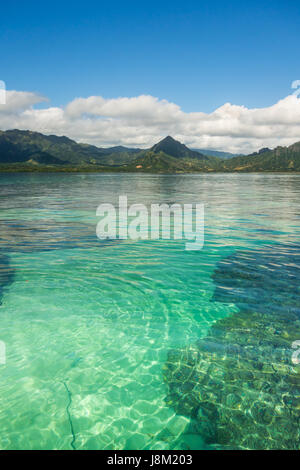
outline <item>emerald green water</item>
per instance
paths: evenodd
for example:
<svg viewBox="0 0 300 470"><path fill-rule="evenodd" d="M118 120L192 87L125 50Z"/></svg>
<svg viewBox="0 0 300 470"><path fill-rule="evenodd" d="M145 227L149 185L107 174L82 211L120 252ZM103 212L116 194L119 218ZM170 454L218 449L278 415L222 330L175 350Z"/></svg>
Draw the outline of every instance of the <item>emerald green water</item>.
<svg viewBox="0 0 300 470"><path fill-rule="evenodd" d="M166 400L168 392L162 370L170 349L184 347L204 337L216 321L239 312L239 306L232 302L221 302L213 297L216 287L213 277L217 264L240 250L264 250L265 246L297 245L299 241L299 209L300 175L260 174L239 175L235 174L197 175L77 174L0 174L0 340L6 343L6 364L0 365L0 449L181 449L183 437L190 424L190 416L176 413ZM96 236L96 208L100 203L109 202L117 205L119 195L127 195L129 203L205 203L205 246L201 251L185 251L183 241L166 240L154 241L119 240L107 242L99 241ZM197 448L208 447L199 437Z"/></svg>

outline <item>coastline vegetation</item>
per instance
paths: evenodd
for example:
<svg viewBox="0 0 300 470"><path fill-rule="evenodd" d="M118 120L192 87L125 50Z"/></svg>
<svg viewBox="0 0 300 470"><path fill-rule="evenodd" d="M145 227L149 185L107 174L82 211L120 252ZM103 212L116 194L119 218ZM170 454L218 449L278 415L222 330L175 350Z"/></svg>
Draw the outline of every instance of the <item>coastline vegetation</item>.
<svg viewBox="0 0 300 470"><path fill-rule="evenodd" d="M204 154L199 151L192 150L169 136L159 142L149 149L136 149L119 146L105 149L86 144L77 143L66 137L48 136L36 132L15 130L9 131L0 131L0 172L61 172L68 173L83 172L87 173L94 172L164 173L173 174L183 173L234 172L300 172L300 141L288 147L278 147L273 150L265 148L253 154L223 158Z"/></svg>

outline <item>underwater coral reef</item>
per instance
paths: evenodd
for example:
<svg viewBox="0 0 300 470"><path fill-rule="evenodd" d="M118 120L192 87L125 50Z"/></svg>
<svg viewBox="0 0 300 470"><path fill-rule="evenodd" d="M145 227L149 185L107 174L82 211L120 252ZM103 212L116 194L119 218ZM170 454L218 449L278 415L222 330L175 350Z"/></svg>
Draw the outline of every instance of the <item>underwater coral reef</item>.
<svg viewBox="0 0 300 470"><path fill-rule="evenodd" d="M188 432L201 436L205 443L213 447L239 449L300 449L300 365L292 363L292 343L300 338L300 290L299 245L278 244L251 251L239 251L220 262L213 276L216 287L212 301L234 303L240 308L239 312L217 321L211 328L205 338L183 348L170 351L163 372L169 393L165 402L178 413L191 418L191 425Z"/></svg>

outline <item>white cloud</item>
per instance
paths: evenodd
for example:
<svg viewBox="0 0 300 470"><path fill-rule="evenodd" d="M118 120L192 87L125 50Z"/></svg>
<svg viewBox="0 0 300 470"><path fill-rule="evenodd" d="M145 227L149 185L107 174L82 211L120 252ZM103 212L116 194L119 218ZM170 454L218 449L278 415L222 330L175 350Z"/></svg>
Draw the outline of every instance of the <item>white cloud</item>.
<svg viewBox="0 0 300 470"><path fill-rule="evenodd" d="M6 91L6 105L0 105L0 117L4 114L21 112L38 103L44 101L48 99L36 93L31 92L15 91Z"/></svg>
<svg viewBox="0 0 300 470"><path fill-rule="evenodd" d="M149 147L168 134L192 147L216 149L247 153L266 146L288 145L300 140L300 99L295 95L290 95L269 107L249 109L245 107L226 103L211 113L196 112L186 113L176 104L147 95L106 99L100 96L93 96L86 98L76 98L64 107L47 107L39 110L35 105L47 99L32 92L7 91L7 105L0 105L0 128L4 130L14 128L27 129L48 134L66 135L75 140L101 146L120 145Z"/></svg>

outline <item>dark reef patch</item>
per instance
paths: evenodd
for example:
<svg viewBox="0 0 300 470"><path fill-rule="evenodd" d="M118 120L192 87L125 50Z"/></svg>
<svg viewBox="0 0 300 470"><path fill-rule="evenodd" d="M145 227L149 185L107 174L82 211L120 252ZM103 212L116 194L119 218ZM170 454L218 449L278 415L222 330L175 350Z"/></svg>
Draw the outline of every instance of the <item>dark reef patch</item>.
<svg viewBox="0 0 300 470"><path fill-rule="evenodd" d="M300 339L300 327L299 290L300 282L299 261L300 251L297 245L275 245L255 251L239 251L219 263L213 277L217 287L212 301L231 302L239 306L240 312L216 322L211 328L207 336L196 343L183 348L170 351L164 369L164 378L169 391L166 401L176 412L192 418L191 432L199 434L207 444L223 448L254 449L300 449L300 366L292 363L292 342Z"/></svg>
<svg viewBox="0 0 300 470"><path fill-rule="evenodd" d="M238 307L258 311L270 315L277 312L284 316L292 312L300 317L300 245L275 244L258 250L246 251L238 251L231 256L219 262L213 276L216 286L215 292L212 301L235 303Z"/></svg>
<svg viewBox="0 0 300 470"><path fill-rule="evenodd" d="M14 277L14 269L10 267L10 262L9 257L0 253L0 306L1 304L3 292L5 287L9 286L13 281Z"/></svg>

